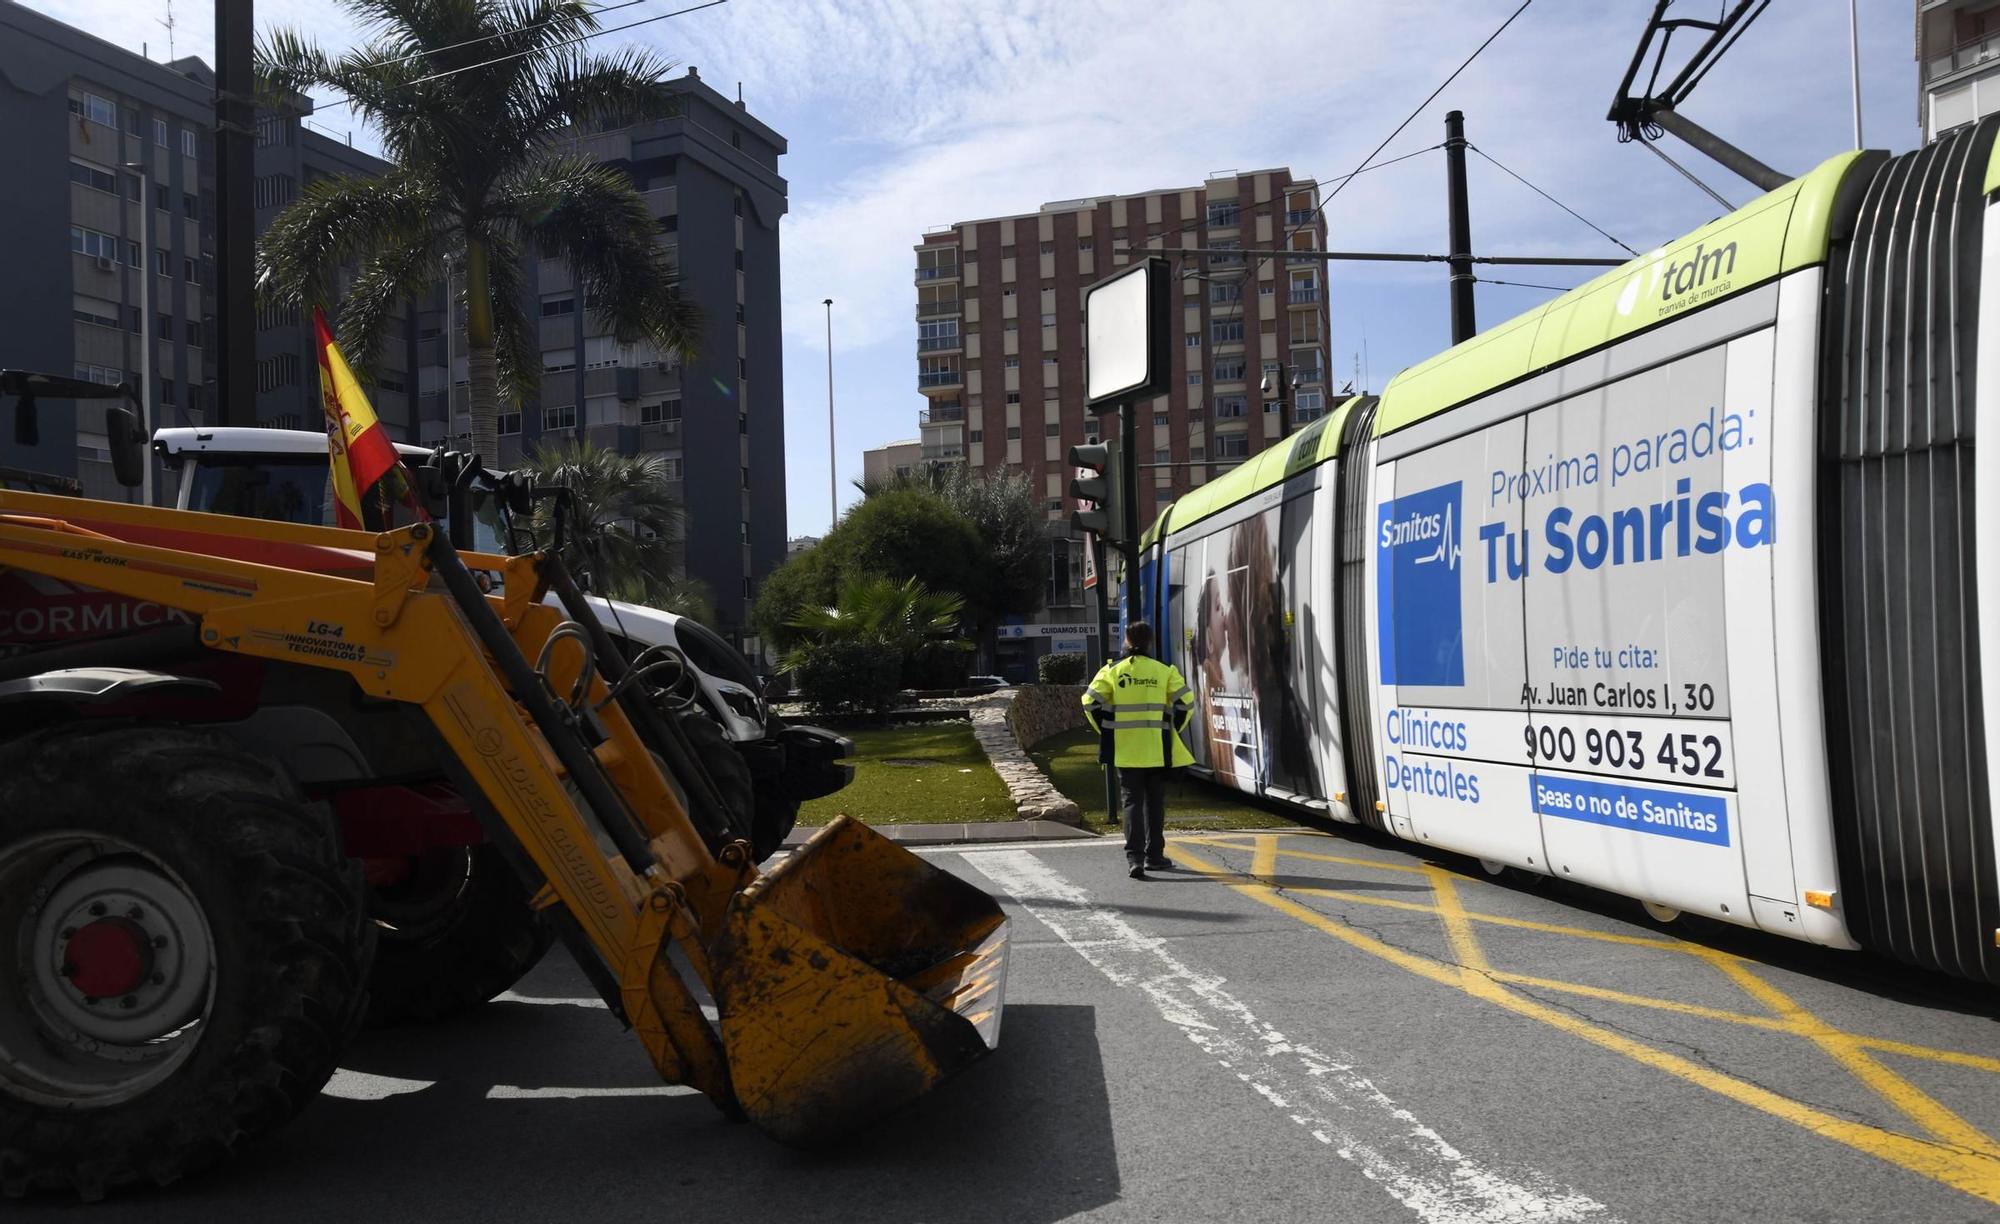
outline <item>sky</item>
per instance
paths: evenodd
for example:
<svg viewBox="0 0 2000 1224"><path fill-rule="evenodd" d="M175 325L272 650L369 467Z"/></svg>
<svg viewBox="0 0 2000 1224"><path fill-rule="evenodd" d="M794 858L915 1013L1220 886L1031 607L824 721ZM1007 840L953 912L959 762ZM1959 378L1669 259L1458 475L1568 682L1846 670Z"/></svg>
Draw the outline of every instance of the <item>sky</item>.
<svg viewBox="0 0 2000 1224"><path fill-rule="evenodd" d="M739 82L750 112L788 138L789 214L781 226L789 535L820 534L830 521L825 298L833 298L834 481L842 508L856 499L863 449L917 436L913 249L927 228L1035 210L1048 201L1193 186L1219 171L1283 167L1320 180L1333 249L1428 252L1445 250L1445 165L1437 149L1336 186L1515 8L1513 0L731 0L725 4L606 35L601 44L649 44L732 96ZM1471 144L1640 252L1702 225L1723 210L1646 149L1618 143L1604 115L1652 6L1647 0L1537 0L1381 153L1380 161L1439 144L1446 110L1463 110ZM1783 172L1797 174L1854 145L1847 6L1837 0L1784 0L1767 11L1695 91L1684 112ZM1450 342L1443 266L1339 263L1329 269L1332 375L1371 391ZM1612 244L1475 154L1468 160L1473 249L1481 255L1621 256ZM1910 0L1859 0L1864 139L1868 147L1904 152L1919 141ZM165 0L31 0L29 5L126 47L166 59ZM261 0L257 27L292 26L340 49L359 34L337 1ZM1549 289L1480 284L1477 317L1488 327L1548 299ZM176 4L176 51L212 59L212 4ZM1736 206L1758 192L1671 139L1665 150ZM1590 278L1589 269L1492 268L1496 278L1564 288ZM641 0L602 15L606 28L675 11L692 0ZM1724 0L1681 0L1675 15L1713 16ZM349 132L345 111L319 117L336 136Z"/></svg>

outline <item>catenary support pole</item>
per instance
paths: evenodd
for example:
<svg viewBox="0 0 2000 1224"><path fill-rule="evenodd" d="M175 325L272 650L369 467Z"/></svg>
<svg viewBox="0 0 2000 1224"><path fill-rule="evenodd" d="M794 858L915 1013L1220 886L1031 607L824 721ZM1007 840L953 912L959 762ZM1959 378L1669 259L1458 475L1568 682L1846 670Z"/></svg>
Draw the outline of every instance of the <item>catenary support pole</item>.
<svg viewBox="0 0 2000 1224"><path fill-rule="evenodd" d="M1471 338L1476 332L1474 288L1465 159L1466 141L1462 111L1452 110L1445 117L1446 137L1444 143L1447 171L1448 201L1448 252L1450 275L1450 310L1452 342L1456 344Z"/></svg>
<svg viewBox="0 0 2000 1224"><path fill-rule="evenodd" d="M1864 148L1862 118L1858 28L1857 0L1849 0L1850 18L1850 57L1851 61L1854 146L1857 150Z"/></svg>
<svg viewBox="0 0 2000 1224"><path fill-rule="evenodd" d="M1109 553L1102 535L1094 534L1090 536L1090 546L1094 551L1101 660L1101 666L1107 666L1116 659L1118 649L1113 638L1109 591L1111 579L1108 567ZM1116 767L1108 751L1100 750L1100 756L1104 782L1108 821L1118 822L1120 818L1119 787ZM1105 743L1105 737L1100 734L1100 744Z"/></svg>
<svg viewBox="0 0 2000 1224"><path fill-rule="evenodd" d="M140 183L140 266L138 271L139 347L139 392L140 426L147 439L140 493L142 505L153 506L155 457L150 443L154 426L153 409L156 399L154 365L159 339L153 334L156 323L151 303L154 257L152 253L152 178L148 163L144 160L126 163L125 168L137 175Z"/></svg>
<svg viewBox="0 0 2000 1224"><path fill-rule="evenodd" d="M215 332L218 383L210 423L248 427L256 423L254 296L255 221L253 199L256 82L253 61L253 0L215 0L216 101L215 164L216 203Z"/></svg>

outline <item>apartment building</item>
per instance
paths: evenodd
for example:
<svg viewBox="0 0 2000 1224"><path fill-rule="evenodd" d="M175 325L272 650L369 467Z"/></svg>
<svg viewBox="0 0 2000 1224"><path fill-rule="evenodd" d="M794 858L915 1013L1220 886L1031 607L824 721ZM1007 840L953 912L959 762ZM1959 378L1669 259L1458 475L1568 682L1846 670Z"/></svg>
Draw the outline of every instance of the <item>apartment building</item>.
<svg viewBox="0 0 2000 1224"><path fill-rule="evenodd" d="M7 293L0 297L0 367L65 373L107 384L142 382L144 344L152 344L147 400L152 425L198 424L206 421L214 398L214 74L198 57L156 63L7 0L0 0L0 129L9 133L9 186L0 196L0 228L9 270ZM284 111L259 113L256 145L256 218L260 229L315 176L337 173L381 174L388 165L307 128L308 105L302 97ZM310 320L297 311L265 311L257 318L258 423L280 427L319 428L316 357ZM136 499L114 481L96 413L44 412L38 445L0 438L0 464L77 477L90 496ZM398 437L418 436L409 398L397 392L410 353L393 346L378 359L378 406ZM172 473L160 471L155 499L173 498Z"/></svg>
<svg viewBox="0 0 2000 1224"><path fill-rule="evenodd" d="M1989 0L1916 0L1915 53L1919 72L1918 121L1926 142L1951 129L1972 123L2000 109L2000 4Z"/></svg>
<svg viewBox="0 0 2000 1224"><path fill-rule="evenodd" d="M647 345L621 345L590 309L564 260L530 258L526 291L537 314L542 370L539 394L518 411L501 414L499 466L515 466L539 448L581 438L631 454L659 455L686 504L686 569L712 591L720 632L754 657L761 649L748 624L757 585L786 558L786 516L779 224L787 209L787 184L776 170L786 139L709 85L690 67L676 83L683 109L671 119L573 136L574 147L630 176L656 219L661 243L680 268L681 292L700 306L708 323L699 354L688 365ZM417 417L424 441L470 435L463 319L438 300L417 312L414 360Z"/></svg>
<svg viewBox="0 0 2000 1224"><path fill-rule="evenodd" d="M1287 257L1283 252L1325 250L1318 184L1278 168L1216 174L1197 186L1054 202L1033 213L956 223L927 232L915 247L918 388L925 401L919 420L922 460L1020 470L1046 495L1051 557L1046 611L1003 640L1001 666L1025 670L1060 629L1084 621L1083 542L1070 533L1067 447L1094 437L1098 421L1085 410L1083 293L1091 284L1151 251L1166 251L1180 277L1181 318L1169 393L1137 407L1140 515L1146 523L1176 497L1246 459L1327 409L1328 310L1323 261ZM1267 374L1287 390L1267 397L1259 390Z"/></svg>
<svg viewBox="0 0 2000 1224"><path fill-rule="evenodd" d="M910 476L924 462L924 445L920 439L906 439L888 443L880 447L865 449L863 453L863 483L870 485L885 483L897 478Z"/></svg>

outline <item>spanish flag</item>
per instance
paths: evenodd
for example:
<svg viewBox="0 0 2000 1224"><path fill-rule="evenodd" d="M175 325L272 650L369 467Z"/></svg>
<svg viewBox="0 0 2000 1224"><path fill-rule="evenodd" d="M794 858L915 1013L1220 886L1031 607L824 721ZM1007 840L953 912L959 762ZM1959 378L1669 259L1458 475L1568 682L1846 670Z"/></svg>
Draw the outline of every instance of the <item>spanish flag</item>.
<svg viewBox="0 0 2000 1224"><path fill-rule="evenodd" d="M319 371L338 527L350 529L379 531L416 521L429 521L394 446L333 339L322 310L315 305L314 316L319 358Z"/></svg>

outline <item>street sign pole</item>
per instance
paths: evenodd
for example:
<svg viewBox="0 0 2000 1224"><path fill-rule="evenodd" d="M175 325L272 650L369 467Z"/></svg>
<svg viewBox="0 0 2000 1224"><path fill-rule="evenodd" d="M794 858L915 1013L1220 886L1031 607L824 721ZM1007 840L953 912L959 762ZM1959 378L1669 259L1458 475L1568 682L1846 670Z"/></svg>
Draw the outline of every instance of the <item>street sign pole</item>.
<svg viewBox="0 0 2000 1224"><path fill-rule="evenodd" d="M1138 559L1140 552L1137 470L1137 429L1138 400L1129 400L1120 407L1123 465L1122 469L1123 531L1124 537L1121 550L1125 560L1125 623L1129 625L1141 618L1141 607Z"/></svg>

